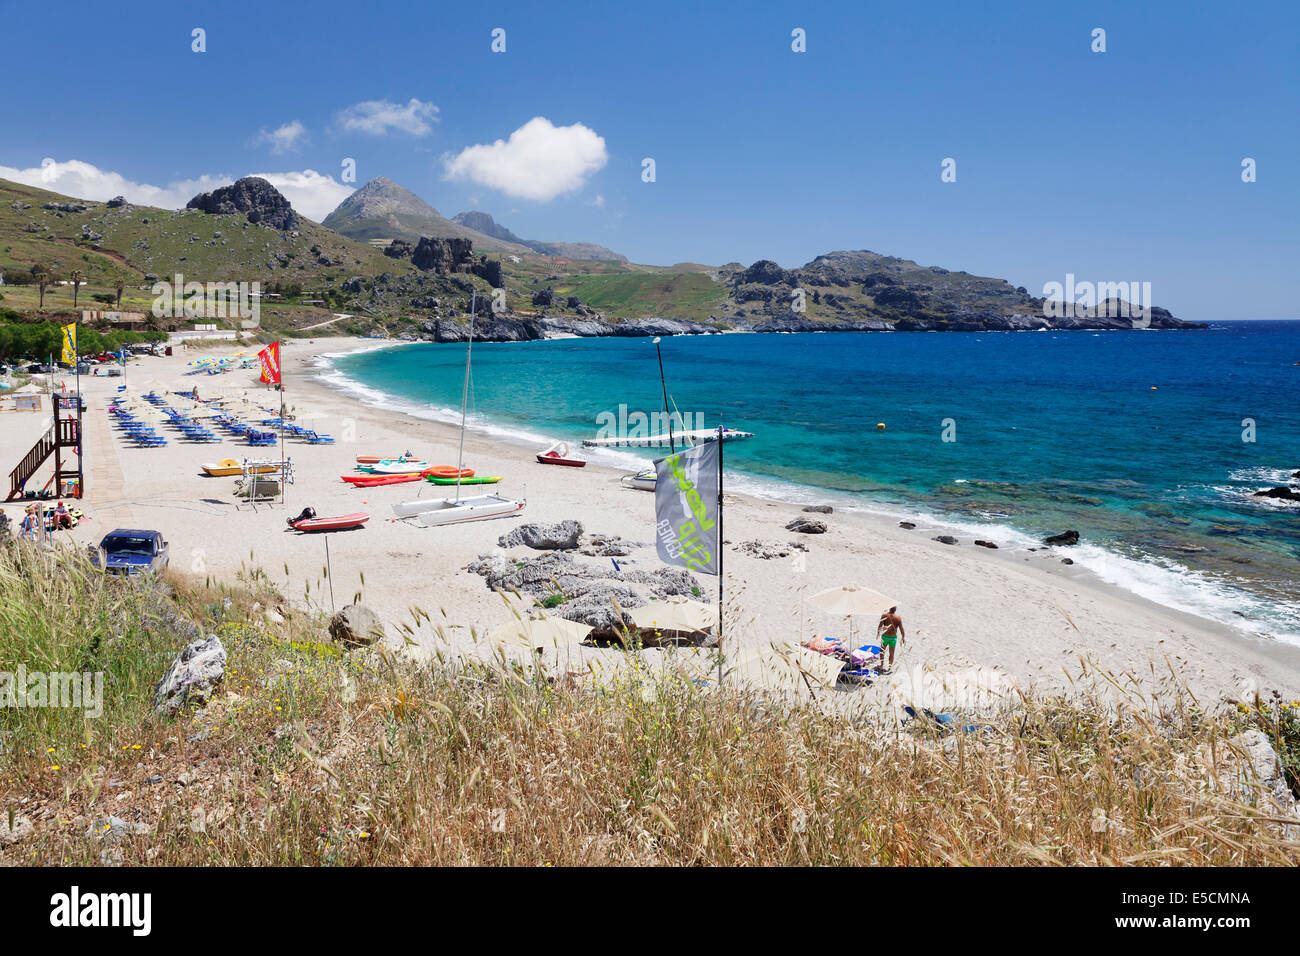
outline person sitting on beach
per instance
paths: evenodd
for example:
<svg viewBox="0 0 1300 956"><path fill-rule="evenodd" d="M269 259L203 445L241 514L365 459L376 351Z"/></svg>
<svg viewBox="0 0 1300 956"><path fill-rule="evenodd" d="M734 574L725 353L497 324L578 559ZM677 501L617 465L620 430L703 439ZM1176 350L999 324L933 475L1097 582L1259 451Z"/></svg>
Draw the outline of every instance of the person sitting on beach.
<svg viewBox="0 0 1300 956"><path fill-rule="evenodd" d="M905 644L905 631L901 618L897 613L897 607L893 606L882 616L878 625L877 632L882 648L888 648L888 663L884 670L892 670L895 654L895 649L901 640Z"/></svg>
<svg viewBox="0 0 1300 956"><path fill-rule="evenodd" d="M0 535L7 535L10 531L10 519L7 513L2 509L0 509Z"/></svg>
<svg viewBox="0 0 1300 956"><path fill-rule="evenodd" d="M63 502L59 500L54 511L52 528L56 530L60 528L72 529L72 521L71 516Z"/></svg>
<svg viewBox="0 0 1300 956"><path fill-rule="evenodd" d="M37 505L28 505L25 511L24 517L21 522L19 528L20 538L34 542L38 540L42 529L39 527L42 523L37 513Z"/></svg>

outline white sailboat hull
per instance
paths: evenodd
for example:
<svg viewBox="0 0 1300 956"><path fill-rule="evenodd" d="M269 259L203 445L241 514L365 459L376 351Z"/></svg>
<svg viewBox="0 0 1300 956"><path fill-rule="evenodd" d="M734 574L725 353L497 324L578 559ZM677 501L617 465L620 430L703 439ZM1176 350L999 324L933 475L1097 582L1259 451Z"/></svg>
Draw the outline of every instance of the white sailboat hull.
<svg viewBox="0 0 1300 956"><path fill-rule="evenodd" d="M509 516L521 512L525 506L525 502L498 495L483 495L459 499L427 499L422 504L422 509L413 515L420 523L429 526L440 526Z"/></svg>
<svg viewBox="0 0 1300 956"><path fill-rule="evenodd" d="M718 429L694 429L674 433L671 437L668 433L641 437L615 437L584 439L582 445L588 447L658 447L669 448L671 444L689 445L716 441L718 437ZM727 441L754 437L754 433L725 428L723 432L723 439Z"/></svg>

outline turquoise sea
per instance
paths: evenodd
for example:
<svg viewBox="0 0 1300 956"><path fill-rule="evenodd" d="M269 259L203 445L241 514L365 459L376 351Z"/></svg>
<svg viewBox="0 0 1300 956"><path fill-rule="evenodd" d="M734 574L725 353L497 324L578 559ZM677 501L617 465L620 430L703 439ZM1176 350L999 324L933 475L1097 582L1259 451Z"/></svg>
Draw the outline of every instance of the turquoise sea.
<svg viewBox="0 0 1300 956"><path fill-rule="evenodd" d="M1254 498L1250 492L1287 482L1300 463L1300 321L1214 323L1206 332L881 333L735 334L663 338L661 346L669 391L677 409L709 428L720 424L755 432L754 440L727 443L728 487L797 501L823 501L901 516L921 514L1004 545L1034 545L1043 535L1076 528L1085 541L1071 556L1100 576L1146 597L1242 628L1300 644L1300 506ZM663 412L656 348L647 338L607 338L500 344L474 343L471 426L540 448L554 438L576 445L621 412ZM375 403L399 407L419 416L459 422L465 345L418 344L333 357L324 378ZM636 465L662 452L619 450L590 454L591 460Z"/></svg>

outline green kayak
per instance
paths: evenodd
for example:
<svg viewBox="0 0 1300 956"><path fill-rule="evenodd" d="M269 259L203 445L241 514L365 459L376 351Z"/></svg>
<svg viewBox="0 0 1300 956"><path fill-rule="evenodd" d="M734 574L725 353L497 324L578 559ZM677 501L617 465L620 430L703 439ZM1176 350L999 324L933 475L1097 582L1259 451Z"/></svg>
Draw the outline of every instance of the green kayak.
<svg viewBox="0 0 1300 956"><path fill-rule="evenodd" d="M471 476L459 478L459 484L464 485L489 484L500 482L503 478L500 476ZM426 475L426 480L436 485L457 485L458 479L454 477L441 477Z"/></svg>

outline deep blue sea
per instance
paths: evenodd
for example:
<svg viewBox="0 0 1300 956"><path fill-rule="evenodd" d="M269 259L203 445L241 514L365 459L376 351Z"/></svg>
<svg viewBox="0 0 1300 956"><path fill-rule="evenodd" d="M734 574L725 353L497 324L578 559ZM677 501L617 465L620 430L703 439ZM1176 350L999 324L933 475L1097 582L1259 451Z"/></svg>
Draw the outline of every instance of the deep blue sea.
<svg viewBox="0 0 1300 956"><path fill-rule="evenodd" d="M1072 553L1078 563L1139 594L1228 624L1300 643L1300 507L1251 497L1254 490L1286 483L1300 463L1300 321L1215 323L1208 331L984 333L885 333L735 334L664 338L661 345L668 389L677 409L708 428L720 424L754 432L756 438L726 445L728 484L735 490L902 515L923 514L1006 545L1034 545L1045 534L1077 528L1086 543ZM654 345L649 339L608 339L475 345L470 410L473 427L540 447L554 438L576 445L619 411L653 413L664 408ZM422 344L335 357L326 378L375 402L458 423L466 347ZM622 450L590 454L591 460L632 465L663 453Z"/></svg>

